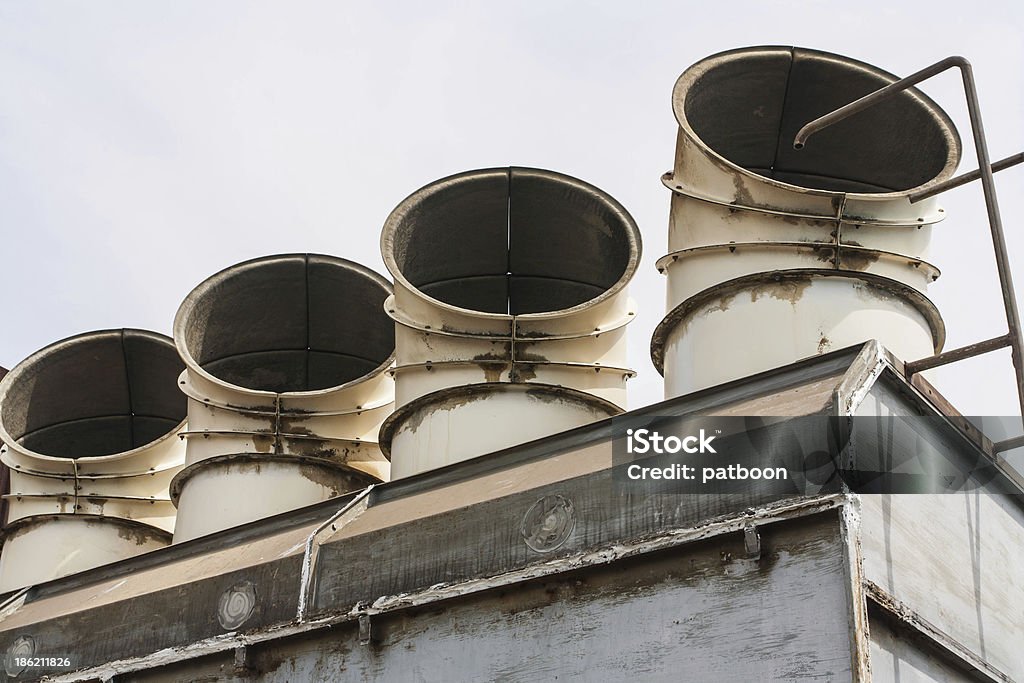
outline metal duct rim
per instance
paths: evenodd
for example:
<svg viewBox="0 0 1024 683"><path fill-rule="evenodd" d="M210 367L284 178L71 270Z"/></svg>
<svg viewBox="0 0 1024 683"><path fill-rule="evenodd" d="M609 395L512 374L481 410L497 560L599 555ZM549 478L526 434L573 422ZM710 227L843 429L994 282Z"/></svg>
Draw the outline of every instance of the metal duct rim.
<svg viewBox="0 0 1024 683"><path fill-rule="evenodd" d="M321 468L344 474L354 479L364 479L367 485L380 482L378 478L348 464L336 462L326 458L307 456L253 453L238 453L234 454L216 456L198 461L183 468L171 481L169 491L171 502L177 507L182 490L189 479L204 470L247 463L259 464L266 463L296 464Z"/></svg>
<svg viewBox="0 0 1024 683"><path fill-rule="evenodd" d="M848 243L800 241L763 241L735 242L708 244L676 250L668 253L656 261L655 266L659 273L664 274L670 264L683 260L690 255L727 250L732 252L744 249L774 249L799 251L804 250L815 252L826 251L839 251L839 263L833 270L848 272L864 272L842 268L842 252L846 251L856 254L874 255L880 259L903 261L915 268L928 272L930 281L936 281L941 274L938 267L923 259L896 252L854 245Z"/></svg>
<svg viewBox="0 0 1024 683"><path fill-rule="evenodd" d="M638 268L642 251L642 238L638 227L629 212L613 197L595 186L571 176L544 169L512 166L477 169L454 174L431 182L410 194L395 207L385 221L380 240L381 252L386 266L396 283L417 297L442 311L490 321L512 321L518 319L526 321L542 321L563 318L596 306L612 299L626 287ZM435 195L471 184L487 174L507 174L511 182L518 174L544 179L584 193L599 203L614 216L618 225L622 228L629 254L622 272L614 283L596 296L572 306L555 310L515 314L491 312L454 305L430 295L409 280L396 259L395 239L407 216Z"/></svg>
<svg viewBox="0 0 1024 683"><path fill-rule="evenodd" d="M610 373L621 374L628 379L634 378L638 374L635 370L625 367L582 362L535 360L515 360L511 359L429 361L418 363L410 363L392 368L388 371L393 377L403 372L425 370L429 371L433 368L488 365L497 368L508 368L513 371L516 366L534 366L557 367L575 371L586 372L592 371L597 372L606 371ZM495 382L495 384L505 384L518 382Z"/></svg>
<svg viewBox="0 0 1024 683"><path fill-rule="evenodd" d="M157 438L131 449L102 455L72 457L49 455L24 446L8 430L3 416L0 412L0 441L4 442L0 453L0 461L15 471L36 476L75 476L82 465L98 465L115 464L128 460L177 436L187 422L187 414L169 430ZM22 376L34 369L48 358L83 342L108 336L128 334L174 348L173 340L169 337L152 331L135 328L112 328L85 332L56 341L34 352L20 362L0 380L0 408L5 405L13 386L22 380ZM42 470L38 471L26 469L16 462L15 453L54 467L51 471ZM101 477L105 474L117 478L134 474L120 472L115 469L105 473L101 470L94 474ZM173 463L154 471L163 471L178 466Z"/></svg>
<svg viewBox="0 0 1024 683"><path fill-rule="evenodd" d="M10 449L5 443L0 449L0 461L17 474L23 474L42 478L88 480L115 480L137 478L150 476L178 468L180 463L165 463L160 466L143 470L135 470L112 472L81 471L82 464L109 462L112 457L117 461L130 456L132 452L110 456L83 457L75 459L63 459L56 456L47 456L51 460L62 461L62 464L72 463L71 470L40 470L29 468L17 463L7 455ZM136 450L151 448L174 436L182 439L187 420L179 424L174 431ZM42 458L47 457L30 452L33 458Z"/></svg>
<svg viewBox="0 0 1024 683"><path fill-rule="evenodd" d="M636 314L635 303L631 298L627 303L629 309L623 317L599 327L565 333L540 334L536 332L522 333L517 322L526 318L528 322L534 314L518 315L509 315L505 318L509 324L509 333L494 333L447 329L443 327L439 328L419 322L399 310L392 295L385 302L386 313L395 323L409 329L437 336L480 341L522 341L527 342L556 341L596 337L621 328L633 322Z"/></svg>
<svg viewBox="0 0 1024 683"><path fill-rule="evenodd" d="M962 147L958 133L949 116L930 98L916 88L910 88L905 91L907 97L911 97L922 107L930 112L941 129L948 146L947 157L942 169L927 181L905 189L886 192L863 192L820 189L786 182L766 177L730 160L709 145L693 127L686 112L686 99L695 85L714 68L745 58L776 56L788 53L793 61L798 53L814 59L839 63L846 69L859 71L887 83L899 80L896 76L865 62L829 52L791 46L769 46L739 48L720 52L700 60L684 70L675 83L672 93L672 105L676 120L683 134L696 144L709 158L729 171L779 189L822 197L844 196L865 200L878 199L882 200L903 197L945 180L952 176L959 161Z"/></svg>
<svg viewBox="0 0 1024 683"><path fill-rule="evenodd" d="M188 347L187 338L188 316L194 312L201 298L239 273L244 268L284 261L301 257L308 259L312 257L364 277L380 285L389 296L393 290L391 283L384 277L361 264L338 257L323 254L303 253L289 253L258 257L228 266L208 277L193 288L181 303L175 315L173 326L173 340L179 354L185 364L187 373L195 373L199 378L225 390L254 398L275 400L288 398L309 399L335 394L368 381L384 373L394 361L395 355L394 347L388 357L371 370L364 374L340 384L316 390L279 392L246 387L223 379L204 369ZM225 405L220 407L233 411L260 411L251 407ZM189 395L195 400L214 405L209 399L199 398Z"/></svg>
<svg viewBox="0 0 1024 683"><path fill-rule="evenodd" d="M273 407L265 406L241 406L207 397L198 392L188 381L186 372L179 377L179 389L186 397L204 406L240 414L261 417L276 417L297 418L310 417L310 410L288 409L282 406L283 401L292 398L316 397L317 392L291 392L281 393L267 392L267 396L274 399ZM316 416L337 416L360 415L366 412L384 409L391 405L392 400L377 399L348 409L315 410ZM350 387L349 384L316 391L331 393L338 392ZM369 379L379 376L384 373L375 372ZM362 383L366 378L360 378L356 383ZM222 388L231 389L231 385L226 385ZM383 370L389 372L390 365Z"/></svg>
<svg viewBox="0 0 1024 683"><path fill-rule="evenodd" d="M486 397L498 392L512 392L533 393L556 397L570 397L581 405L598 407L608 412L609 417L622 414L625 409L596 395L567 387L537 383L488 382L449 387L419 397L397 408L382 424L379 435L379 444L382 452L387 459L391 461L391 444L396 430L417 412L428 410L432 404L452 398Z"/></svg>
<svg viewBox="0 0 1024 683"><path fill-rule="evenodd" d="M822 278L838 278L856 280L882 291L895 292L919 311L931 329L935 352L939 354L945 342L945 326L935 304L918 290L892 279L865 272L828 269L794 269L757 273L740 277L714 285L685 300L670 311L657 326L652 336L650 348L652 362L659 373L664 376L664 352L669 336L676 326L693 312L708 302L721 297L739 294L755 285L793 281L809 281Z"/></svg>
<svg viewBox="0 0 1024 683"><path fill-rule="evenodd" d="M842 205L843 212L839 214L826 214L804 213L771 208L766 206L748 205L704 195L677 181L674 170L662 175L661 180L664 186L674 194L694 200L727 208L732 211L742 211L786 218L836 223L843 225L861 225L900 228L919 227L933 225L946 220L945 210L937 206L935 212L921 217L914 221L902 220L887 220L869 216L861 216L845 213L846 203ZM873 194L865 194L860 196L868 202L876 198L882 200L891 199L893 195ZM923 209L930 205L923 202L915 205ZM791 185L788 189L805 189ZM839 193L851 196L855 193Z"/></svg>
<svg viewBox="0 0 1024 683"><path fill-rule="evenodd" d="M5 542L11 538L31 530L31 527L37 527L56 522L101 522L105 525L120 526L137 533L147 535L153 540L167 544L171 542L172 534L164 529L128 518L93 514L43 514L19 518L6 524L0 532L0 538Z"/></svg>

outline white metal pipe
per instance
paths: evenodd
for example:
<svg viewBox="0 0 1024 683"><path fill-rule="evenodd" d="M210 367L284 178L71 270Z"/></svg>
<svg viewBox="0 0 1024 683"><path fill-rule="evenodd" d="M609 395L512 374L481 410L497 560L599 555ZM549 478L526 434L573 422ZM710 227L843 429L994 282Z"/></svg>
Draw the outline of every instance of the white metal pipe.
<svg viewBox="0 0 1024 683"><path fill-rule="evenodd" d="M0 574L3 578L0 590L4 592L50 580L121 560L167 546L171 539L171 534L156 527L116 517L69 514L26 518L23 523L12 526L6 534L3 553L0 557Z"/></svg>
<svg viewBox="0 0 1024 683"><path fill-rule="evenodd" d="M583 181L550 171L522 168L494 168L467 172L436 181L410 195L389 215L381 237L382 256L395 281L395 292L385 305L396 326L396 411L381 430L381 445L390 453L393 477L404 477L560 431L620 412L625 406L625 381L635 374L627 368L625 331L636 310L625 289L639 262L641 243L638 229L626 210L607 194Z"/></svg>
<svg viewBox="0 0 1024 683"><path fill-rule="evenodd" d="M186 404L174 383L183 366L170 339L157 333L127 329L92 332L54 343L25 359L0 382L0 439L4 444L0 457L11 473L6 539L0 564L0 592L55 578L128 557L169 543L176 513L169 497L169 482L184 464L184 447L177 435L185 428Z"/></svg>
<svg viewBox="0 0 1024 683"><path fill-rule="evenodd" d="M183 302L175 318L174 339L186 367L178 383L188 398L187 466L172 483L172 495L179 509L174 541L179 542L326 499L389 477L389 467L376 441L380 425L393 408L394 383L387 371L394 358L394 329L382 306L392 289L388 281L363 266L339 258L320 255L294 254L259 258L229 267L198 285Z"/></svg>
<svg viewBox="0 0 1024 683"><path fill-rule="evenodd" d="M672 192L668 252L656 265L668 278L668 313L652 339L652 357L666 378L667 399L874 338L904 359L928 356L942 348L945 330L936 309L923 294L940 271L927 260L931 227L945 216L933 198L912 204L908 195L952 176L960 157L960 141L952 122L936 104L913 88L885 105L828 129L813 147L794 151L791 138L806 121L897 79L870 65L828 53L787 47L757 47L725 52L702 60L682 73L673 91L673 105L679 126L674 169L661 179Z"/></svg>

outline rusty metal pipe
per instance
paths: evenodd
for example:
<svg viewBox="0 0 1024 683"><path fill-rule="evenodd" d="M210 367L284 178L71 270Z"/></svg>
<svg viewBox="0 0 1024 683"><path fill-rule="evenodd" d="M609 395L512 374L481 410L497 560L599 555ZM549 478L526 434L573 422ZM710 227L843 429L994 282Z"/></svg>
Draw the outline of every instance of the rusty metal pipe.
<svg viewBox="0 0 1024 683"><path fill-rule="evenodd" d="M947 181L930 186L928 189L908 195L911 203L917 202L939 194L979 179L982 175L980 170L975 170L955 177ZM993 173L1005 170L1024 162L1024 152L1022 152L992 163L991 168Z"/></svg>
<svg viewBox="0 0 1024 683"><path fill-rule="evenodd" d="M988 353L1005 348L1013 342L1007 334L999 337L961 347L915 361L906 363L904 370L908 377L932 368Z"/></svg>

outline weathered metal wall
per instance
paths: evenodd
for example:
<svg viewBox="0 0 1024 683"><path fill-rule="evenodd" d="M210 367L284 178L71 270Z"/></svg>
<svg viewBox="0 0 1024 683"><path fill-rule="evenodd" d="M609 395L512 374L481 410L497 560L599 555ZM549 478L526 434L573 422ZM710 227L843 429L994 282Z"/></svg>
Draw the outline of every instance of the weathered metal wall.
<svg viewBox="0 0 1024 683"><path fill-rule="evenodd" d="M844 549L836 514L829 513L763 529L761 558L745 559L742 536L720 538L612 565L499 588L469 597L372 619L369 642L361 645L359 629L351 625L248 648L246 661L252 676L235 675L233 652L150 672L119 676L117 681L254 680L273 682L301 681L576 680L605 681L847 681L852 680Z"/></svg>
<svg viewBox="0 0 1024 683"><path fill-rule="evenodd" d="M1024 680L1024 510L1019 496L995 495L982 488L957 494L874 494L862 496L864 577L944 635L952 647L961 646L1013 680ZM878 385L866 398L857 415L886 417L913 414L911 405L894 390ZM914 444L916 453L924 463L934 454L943 459L954 457L955 444L939 432L921 433ZM860 446L881 458L906 456L899 447L893 448L892 433L878 435L878 442ZM971 463L966 460L960 469L967 472ZM888 466L900 467L899 461Z"/></svg>
<svg viewBox="0 0 1024 683"><path fill-rule="evenodd" d="M967 683L978 680L977 677L952 664L937 653L923 648L921 642L905 631L895 630L885 620L872 620L870 630L871 646L870 650L872 683Z"/></svg>
<svg viewBox="0 0 1024 683"><path fill-rule="evenodd" d="M985 494L996 507L966 518L941 508L958 496L933 496L935 508L899 508L890 532L895 548L879 547L876 502L884 498L837 493L797 498L754 488L735 494L673 495L648 482L628 484L614 477L611 441L621 429L617 421L608 421L430 472L37 587L0 612L0 653L33 646L37 652L76 653L78 672L55 677L59 681L132 680L490 680L680 678L687 680L870 680L873 651L884 675L891 670L952 681L963 671L980 680L1014 681L1013 643L1019 642L1017 556L1024 522L1012 497ZM877 354L855 349L818 358L743 383L650 407L650 413L824 414L859 399L861 409L915 413L921 399ZM912 443L968 455L974 446L963 434L937 429ZM982 582L980 607L961 594L971 579L997 562L991 572L1008 583L997 588ZM992 532L981 537L980 565L964 563L981 527ZM973 608L981 616L982 638L961 627ZM855 447L888 453L867 439ZM928 495L904 495L898 501L928 501ZM879 579L880 568L893 570L889 584ZM7 668L23 681L33 673Z"/></svg>
<svg viewBox="0 0 1024 683"><path fill-rule="evenodd" d="M1018 505L1002 496L977 493L960 495L872 495L863 497L865 577L959 644L1015 680L1024 680L1024 514Z"/></svg>

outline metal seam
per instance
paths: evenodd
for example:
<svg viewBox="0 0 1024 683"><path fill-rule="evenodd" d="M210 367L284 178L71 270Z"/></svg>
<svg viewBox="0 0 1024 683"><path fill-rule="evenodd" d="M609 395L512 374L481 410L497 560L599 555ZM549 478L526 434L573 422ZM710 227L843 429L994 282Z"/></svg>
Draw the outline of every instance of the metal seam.
<svg viewBox="0 0 1024 683"><path fill-rule="evenodd" d="M674 194L680 195L691 199L738 211L745 211L769 215L808 220L826 223L830 223L836 220L835 215L817 214L807 214L760 206L756 206L734 203L698 194L674 183L672 171L662 177L663 184ZM912 221L889 221L863 216L842 216L842 222L851 224L878 227L907 228L936 224L944 220L946 216L937 214L931 217L925 217ZM837 195L847 193L833 193Z"/></svg>
<svg viewBox="0 0 1024 683"><path fill-rule="evenodd" d="M370 484L337 512L318 526L308 537L305 545L301 571L296 620L300 623L305 622L310 594L313 588L313 565L318 557L318 553L314 553L314 546L317 538L329 525L334 525L350 510L356 505L366 499L376 485Z"/></svg>
<svg viewBox="0 0 1024 683"><path fill-rule="evenodd" d="M814 251L837 248L858 253L877 254L890 260L905 260L916 268L924 266L935 272L933 280L938 278L941 274L940 268L923 259L911 255L841 242L837 245L833 242L796 241L789 240L769 241L757 241L718 243L702 245L675 250L664 255L656 261L655 266L660 272L664 273L672 262L676 262L679 258L702 251L733 250L743 248L765 249L790 247L796 250L805 249ZM847 269L851 272L864 272L852 270Z"/></svg>

